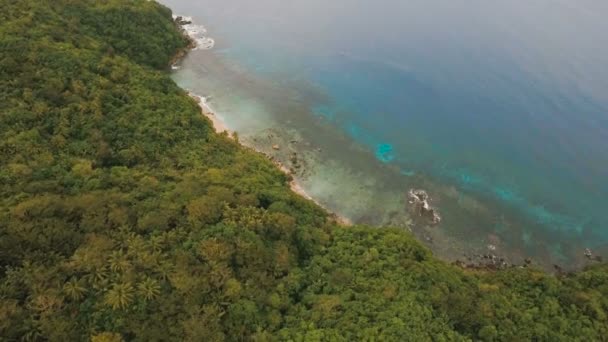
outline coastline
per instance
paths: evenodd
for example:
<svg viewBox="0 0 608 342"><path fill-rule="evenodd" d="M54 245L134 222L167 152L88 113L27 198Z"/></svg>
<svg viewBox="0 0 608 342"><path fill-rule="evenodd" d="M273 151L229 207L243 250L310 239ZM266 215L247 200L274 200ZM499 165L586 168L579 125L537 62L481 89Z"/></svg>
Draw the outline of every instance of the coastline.
<svg viewBox="0 0 608 342"><path fill-rule="evenodd" d="M303 138L299 132L278 126L260 127L252 128L243 124L230 127L224 119L209 103L209 95L215 88L202 90L186 85L182 88L199 106L202 114L212 122L215 131L237 141L242 146L262 154L280 170L288 176L290 189L296 194L313 202L327 212L330 220L341 226L353 226L355 222L375 226L402 228L412 233L415 237L445 260L466 262L481 266L487 262L481 257L488 253L488 242L482 237L476 237L475 247L456 240L435 224L430 224L426 218L412 215L412 205L408 204L407 191L411 189L424 189L433 193L439 190L417 176L415 180L408 180L411 184L403 184L389 189L383 180L388 177L396 171L384 165L370 166L375 157L357 146L352 146L350 151L358 156L356 170L373 169L374 176L370 178L364 173L351 169L340 160L328 159L344 153L333 147L342 143L349 144L346 137L338 133L330 132L331 128L323 124L314 127L325 131L321 136L331 137L330 140L315 140ZM179 73L184 59L193 51L201 50L188 32L176 19L175 23L194 46L188 46L170 66L173 72ZM489 251L494 257L490 262L492 268L499 252ZM290 112L293 108L284 103L281 111ZM267 84L256 84L258 92L266 89ZM298 119L291 115L295 125ZM511 264L521 264L516 261Z"/></svg>
<svg viewBox="0 0 608 342"><path fill-rule="evenodd" d="M437 183L421 174L399 177L400 170L392 165L378 163L373 153L352 142L347 135L332 128L324 116L312 116L309 107L300 104L323 102L323 97L305 87L284 87L278 90L272 81L257 78L239 68L231 65L223 59L223 49L214 54L195 47L188 49L172 68L173 79L196 100L202 112L213 124L215 130L229 138L235 138L242 146L262 154L289 177L291 191L314 202L328 213L341 213L337 220L348 226L352 222L373 226L403 228L413 233L416 238L444 260L474 265L490 263L521 265L530 257L550 271L555 263L562 264L547 246L540 243L528 246L513 240L525 232L523 221L499 219L497 229L507 228L510 234L500 234L484 228L496 221L495 213L478 199L459 191L450 184ZM420 206L412 205L408 190L423 189L432 197L430 204L439 209L444 220L438 223L421 214ZM574 251L573 255L576 269L586 261ZM210 104L221 106L218 113ZM205 67L196 67L201 61ZM182 28L184 35L189 33Z"/></svg>
<svg viewBox="0 0 608 342"><path fill-rule="evenodd" d="M215 44L215 40L206 36L207 31L204 26L193 24L192 17L173 15L174 22L188 40L189 44L183 49L179 50L169 63L171 70L178 70L180 61L187 56L189 52L200 49L209 50L213 48ZM236 141L241 145L264 155L275 164L277 168L287 175L290 179L289 186L292 191L302 197L313 202L317 205L325 210L329 215L330 219L340 226L352 226L353 224L350 219L342 215L337 214L311 196L296 179L294 173L286 166L264 151L253 144L249 145L240 141ZM211 121L213 127L216 133L221 134L225 134L231 139L235 139L238 132L230 128L222 117L209 105L207 97L196 94L186 89L184 89L191 98L199 105L202 115ZM270 147L275 150L279 147L274 145Z"/></svg>
<svg viewBox="0 0 608 342"><path fill-rule="evenodd" d="M378 162L376 154L315 115L311 107L321 102L296 84L280 82L292 74L264 75L261 69L248 68L224 50L187 52L188 41L177 28L167 7L155 2L119 0L95 3L80 0L55 2L7 1L7 20L0 23L0 36L12 44L0 62L0 82L11 85L0 90L6 115L0 115L3 194L0 216L0 340L180 341L369 340L445 340L480 341L571 340L603 341L608 334L608 264L588 248L584 255L593 266L575 273L556 268L556 274L541 271L535 263L502 266L501 258L484 251L485 266L453 262L432 251L407 219L416 216L429 223L435 206L448 207L421 175L401 176L398 167ZM445 215L447 225L424 228L442 235L453 225L452 216ZM356 225L346 226L331 211L349 217ZM179 52L186 56L175 67L168 62ZM500 251L500 235L489 241ZM77 23L80 30L66 29L66 23ZM114 55L104 48L118 44ZM35 16L36 26L22 16ZM175 0L192 7L192 0Z"/></svg>
<svg viewBox="0 0 608 342"><path fill-rule="evenodd" d="M333 212L312 197L296 180L292 171L280 162L262 151L252 146L246 145L239 141L238 143L257 152L265 155L268 159L274 163L276 167L284 173L291 179L289 183L291 191L306 199L311 201L328 212L330 217L338 224L341 226L352 226L353 224L351 220L334 212ZM226 134L231 139L235 139L235 135L236 131L230 129L222 118L209 105L206 97L195 94L191 92L187 94L197 102L201 110L201 114L210 120L216 133L221 134Z"/></svg>
<svg viewBox="0 0 608 342"><path fill-rule="evenodd" d="M217 115L213 109L208 105L206 97L195 94L191 92L188 92L188 95L192 98L198 103L201 110L201 113L211 121L215 132L220 134L225 132L232 138L234 132L227 127L223 119Z"/></svg>

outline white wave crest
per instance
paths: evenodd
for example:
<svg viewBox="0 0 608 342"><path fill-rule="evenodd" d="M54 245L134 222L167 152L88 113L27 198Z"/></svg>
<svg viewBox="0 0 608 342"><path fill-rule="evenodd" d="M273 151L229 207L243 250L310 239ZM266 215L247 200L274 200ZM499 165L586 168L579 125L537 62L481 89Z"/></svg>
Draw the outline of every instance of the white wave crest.
<svg viewBox="0 0 608 342"><path fill-rule="evenodd" d="M207 29L202 25L194 24L192 18L188 16L181 16L173 15L174 20L180 20L181 22L187 24L180 25L186 34L192 39L195 44L194 50L205 50L212 49L215 45L215 40L207 36ZM180 22L177 23L180 24Z"/></svg>
<svg viewBox="0 0 608 342"><path fill-rule="evenodd" d="M215 114L216 113L214 109L210 106L208 101L208 97L200 95L190 91L188 91L188 95L193 98L198 102L200 106L203 110L203 113L207 115L207 114L211 113Z"/></svg>
<svg viewBox="0 0 608 342"><path fill-rule="evenodd" d="M196 44L195 50L198 49L204 49L206 50L211 49L215 46L215 42L214 39L206 37L202 38L200 38L195 40Z"/></svg>
<svg viewBox="0 0 608 342"><path fill-rule="evenodd" d="M182 26L182 27L189 35L193 35L198 36L203 35L207 33L207 31L205 27L201 25L191 24L187 24Z"/></svg>

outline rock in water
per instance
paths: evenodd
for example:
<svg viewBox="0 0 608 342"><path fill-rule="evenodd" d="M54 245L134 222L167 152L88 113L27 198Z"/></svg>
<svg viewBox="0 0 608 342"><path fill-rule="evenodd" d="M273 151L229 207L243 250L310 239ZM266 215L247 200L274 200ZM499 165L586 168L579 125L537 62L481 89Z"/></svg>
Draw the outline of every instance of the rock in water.
<svg viewBox="0 0 608 342"><path fill-rule="evenodd" d="M601 256L597 255L596 256L590 248L586 248L584 252L585 257L589 260L594 261L602 262L603 260L603 258Z"/></svg>
<svg viewBox="0 0 608 342"><path fill-rule="evenodd" d="M429 202L430 198L428 194L425 190L417 189L410 189L408 193L408 200L409 204L411 204L418 214L420 216L429 218L433 224L437 224L441 222L441 217L436 209L431 206Z"/></svg>
<svg viewBox="0 0 608 342"><path fill-rule="evenodd" d="M192 21L181 16L177 16L175 19L175 22L182 26L192 24Z"/></svg>

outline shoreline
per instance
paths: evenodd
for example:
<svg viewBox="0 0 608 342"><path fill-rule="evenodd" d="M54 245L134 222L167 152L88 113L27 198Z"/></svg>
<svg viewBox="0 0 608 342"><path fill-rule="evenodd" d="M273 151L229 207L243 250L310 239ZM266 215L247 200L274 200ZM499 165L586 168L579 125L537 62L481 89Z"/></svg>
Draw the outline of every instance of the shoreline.
<svg viewBox="0 0 608 342"><path fill-rule="evenodd" d="M250 114L245 102L233 106L221 101L226 93L213 93L224 88L221 81L219 89L214 82L201 87L203 75L198 75L201 80L195 82L188 77L184 78L183 88L197 101L202 113L212 122L215 131L235 140L242 146L262 154L288 176L290 189L304 198L312 201L343 225L352 225L351 220L361 224L383 227L397 227L407 229L421 242L444 260L475 265L506 260L508 264L521 265L529 258L534 258L536 264L550 271L553 263L562 263L554 258L544 246L539 244L541 249L530 251L508 239L510 235L498 235L492 231L478 229L481 224L485 224L491 214L476 199L461 195L451 186L441 183L437 184L418 175L405 181L394 181L389 167L368 167L365 161L370 162L374 156L366 151L357 154L357 169L351 164L345 164L344 159L331 159L344 150L334 147L344 142L339 133L331 132L317 133L312 140L298 131L299 127L325 129L323 125L307 126L308 121L300 120L294 115L283 117L280 124L275 121L268 126L251 121L251 114L260 114L261 123L268 119L263 108L254 109ZM422 189L433 195L433 205L438 206L449 225L441 224L427 224L425 216L408 202L407 190ZM210 72L224 72L223 65L214 54L197 53L190 55L193 60L201 58L209 63ZM254 97L273 87L261 82L252 84L256 85L248 96ZM566 265L567 269L580 267L586 260L572 253L574 266ZM181 79L182 72L175 70L190 64L187 60L177 59L174 72ZM208 105L211 99L214 104L225 103L221 110L231 115L223 116ZM287 113L293 109L287 105L282 104L272 109ZM521 228L509 221L504 225L520 232ZM391 188L385 188L384 179L391 179ZM477 220L471 224L462 222L472 217ZM200 49L188 48L182 58L191 51ZM240 109L244 109L245 116L241 117ZM374 171L373 177L369 177L369 170ZM232 122L232 128L227 125L226 121ZM229 73L228 80L235 75ZM196 94L206 94L208 98ZM342 213L341 217L334 213Z"/></svg>
<svg viewBox="0 0 608 342"><path fill-rule="evenodd" d="M172 71L180 69L179 62L188 55L189 52L200 49L209 50L213 48L215 44L215 40L206 36L207 30L201 25L193 24L191 17L185 16L173 15L173 19L175 24L190 43L183 49L179 50L171 60L169 66ZM252 145L246 145L240 141L236 142L242 146L250 149L267 157L280 170L289 177L289 188L296 194L308 200L313 202L318 206L322 208L328 213L328 217L337 224L345 227L353 225L352 221L348 218L332 211L310 195L297 181L293 172L279 161L261 150ZM227 126L225 122L208 103L207 97L196 94L186 89L184 89L191 98L194 99L201 109L201 114L210 120L216 133L221 134L226 134L231 139L235 139L236 131Z"/></svg>
<svg viewBox="0 0 608 342"><path fill-rule="evenodd" d="M230 139L234 140L242 146L263 155L288 177L290 190L296 194L314 203L326 212L330 221L342 227L354 226L353 219L337 213L335 209L330 208L335 201L335 196L344 195L353 198L358 195L368 196L382 202L395 193L373 196L373 180L371 185L367 184L356 174L351 174L347 171L338 169L339 177L346 177L352 181L358 182L358 188L338 189L333 189L330 182L330 191L338 191L330 196L330 202L327 206L321 203L322 199L316 199L303 188L302 183L307 181L310 185L308 163L300 164L295 168L290 168L290 155L294 152L292 139L299 141L299 138L277 132L275 128L263 129L264 133L250 139L245 136L239 136L237 131L228 126L220 113L216 112L208 102L209 93L205 96L200 95L188 87L181 88L200 106L201 114L210 120L216 133L223 134ZM409 231L422 243L447 261L468 263L472 261L469 255L479 256L479 260L473 261L472 266L486 265L486 261L482 256L488 253L485 242L475 246L466 246L454 241L452 236L447 235L444 231L436 229L434 225L416 223L412 220L424 221L420 218L411 216L411 209L408 205L407 194L408 188L404 188L403 193L398 193L396 198L387 199L393 204L392 210L397 213L406 215L395 218L392 211L387 217L380 218L391 222L379 222L361 221L369 218L364 215L373 209L377 202L362 201L346 211L354 215L357 223L388 227L400 227ZM192 51L201 50L196 48L196 42L176 18L175 24L192 44L183 49L170 66L170 72L180 70L183 59ZM310 142L302 144L295 144L304 147L307 151L297 150L298 155L325 153L326 146L322 147ZM493 251L489 251L494 257L493 261L499 259ZM412 190L422 187L417 185ZM520 263L512 262L513 266ZM427 184L421 188L427 189ZM298 178L306 176L307 179ZM358 213L364 212L363 216Z"/></svg>
<svg viewBox="0 0 608 342"><path fill-rule="evenodd" d="M216 112L208 105L206 97L195 94L191 92L188 92L188 95L196 101L201 109L201 113L211 121L215 132L220 134L225 132L232 138L235 132L228 128L222 118L216 115Z"/></svg>
<svg viewBox="0 0 608 342"><path fill-rule="evenodd" d="M253 150L264 155L280 170L290 178L289 186L291 190L298 195L314 203L325 210L329 215L329 217L341 226L352 226L353 224L351 220L330 210L312 197L298 182L295 178L293 173L283 164L262 151L252 146L246 145L239 141L236 141L242 146ZM226 133L229 138L234 140L236 131L230 129L221 117L217 115L217 114L207 102L207 98L203 96L188 91L188 95L196 101L201 110L201 114L210 120L216 133L221 134Z"/></svg>

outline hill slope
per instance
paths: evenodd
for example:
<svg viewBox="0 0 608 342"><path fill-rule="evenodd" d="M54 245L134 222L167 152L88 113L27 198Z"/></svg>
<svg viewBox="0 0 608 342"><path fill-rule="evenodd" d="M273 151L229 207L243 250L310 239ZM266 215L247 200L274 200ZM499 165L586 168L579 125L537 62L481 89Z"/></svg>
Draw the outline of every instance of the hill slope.
<svg viewBox="0 0 608 342"><path fill-rule="evenodd" d="M150 1L89 0L0 0L0 261L0 335L3 340L100 341L140 340L145 341L188 340L196 341L271 340L317 341L328 340L561 340L581 339L600 340L608 335L608 268L601 265L574 275L555 277L533 269L513 269L499 272L467 271L437 260L407 233L396 229L335 226L323 210L289 190L287 177L265 158L216 133L200 114L198 105L173 83L164 69L175 52L188 44L172 22L170 10Z"/></svg>

